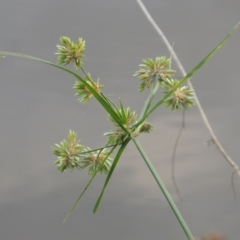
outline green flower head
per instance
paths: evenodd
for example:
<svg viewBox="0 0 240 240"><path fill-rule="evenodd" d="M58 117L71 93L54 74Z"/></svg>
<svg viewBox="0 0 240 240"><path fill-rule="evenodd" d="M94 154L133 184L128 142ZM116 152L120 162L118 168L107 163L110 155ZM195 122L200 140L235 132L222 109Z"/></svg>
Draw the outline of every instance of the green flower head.
<svg viewBox="0 0 240 240"><path fill-rule="evenodd" d="M90 91L86 86L87 85L83 84L80 80L77 80L74 85L73 87L76 91L76 96L80 96L79 101L84 104L85 103L89 101L93 96L93 95ZM86 81L96 92L101 93L101 91L103 87L103 85L100 85L99 82L99 78L96 83L93 81L90 74L87 74L87 78Z"/></svg>
<svg viewBox="0 0 240 240"><path fill-rule="evenodd" d="M121 128L117 128L117 129L110 132L103 133L105 134L103 135L108 137L108 140L107 141L109 145L114 145L114 144L123 142L123 141L127 135L128 134L124 132Z"/></svg>
<svg viewBox="0 0 240 240"><path fill-rule="evenodd" d="M185 109L189 109L190 107L194 105L193 92L194 91L188 88L190 87L184 86L182 87L177 89L170 97L165 100L165 106L167 107L171 106L172 111L177 110L179 110L183 108Z"/></svg>
<svg viewBox="0 0 240 240"><path fill-rule="evenodd" d="M64 36L59 38L62 45L57 45L58 50L59 52L55 54L59 54L58 59L58 63L60 64L64 64L66 65L71 63L75 63L75 66L78 70L82 65L83 64L81 60L84 56L85 46L85 41L81 38L78 39L77 43L72 42L70 39L70 38Z"/></svg>
<svg viewBox="0 0 240 240"><path fill-rule="evenodd" d="M57 156L58 156L56 161L54 162L57 166L59 170L59 171L63 172L64 170L69 169L72 171L75 167L79 169L81 169L79 160L80 154L83 148L83 146L79 144L79 141L77 141L77 134L74 132L70 130L68 136L68 140L64 140L59 144L55 144L55 147L52 148L53 153Z"/></svg>
<svg viewBox="0 0 240 240"><path fill-rule="evenodd" d="M144 122L141 126L140 129L140 133L151 133L149 132L153 130L153 126L149 123L148 122Z"/></svg>
<svg viewBox="0 0 240 240"><path fill-rule="evenodd" d="M88 166L88 174L90 175L94 175L98 170L100 173L104 173L107 174L109 171L111 167L112 163L112 159L108 157L109 153L109 152L104 151L107 149L104 149L100 151L91 152L85 155L87 156L81 161L81 167L83 168L87 168ZM89 148L84 149L89 152L90 148Z"/></svg>
<svg viewBox="0 0 240 240"><path fill-rule="evenodd" d="M165 79L171 78L171 76L175 71L170 69L171 63L171 59L167 59L166 57L156 57L156 59L155 60L151 59L144 59L142 64L138 65L140 66L140 70L137 71L134 76L138 76L141 82L139 89L140 93L141 92L147 87L149 88L155 80L157 80L161 82Z"/></svg>
<svg viewBox="0 0 240 240"><path fill-rule="evenodd" d="M127 127L131 126L135 122L137 118L137 113L136 115L135 111L131 111L130 107L125 108L125 110L122 106L122 108L117 110L116 108L115 111L117 115L118 115L121 121L123 126L127 128ZM119 125L111 116L110 114L109 116L109 120L113 122L114 125L118 127Z"/></svg>

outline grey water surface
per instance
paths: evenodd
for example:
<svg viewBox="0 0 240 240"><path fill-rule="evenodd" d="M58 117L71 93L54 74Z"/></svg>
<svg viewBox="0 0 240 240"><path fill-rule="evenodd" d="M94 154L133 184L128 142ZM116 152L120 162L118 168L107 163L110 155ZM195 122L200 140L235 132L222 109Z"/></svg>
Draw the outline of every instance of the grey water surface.
<svg viewBox="0 0 240 240"><path fill-rule="evenodd" d="M0 229L0 240L85 240L102 239L106 240L187 239L167 203L133 144L130 144L120 161L107 188L98 212L93 215L92 210L106 176L98 176L89 189L67 222L62 224L63 219L78 196L88 182L89 178L85 171L59 173L53 163L56 158L51 152L51 146L67 137L69 129L76 131L83 144L95 148L103 145L105 140L102 134L113 128L102 108L94 99L84 106L79 104L72 88L75 79L62 71L41 63L19 58L8 57L0 61ZM59 41L59 37L65 35L76 41L80 36L86 40L85 69L90 72L94 79L100 78L100 82L104 85L104 92L117 103L120 97L124 104L139 113L148 93L138 93L139 80L133 76L143 58L154 58L158 56L170 56L164 44L147 20L134 0L63 1L27 0L0 0L0 50L23 53L56 62L56 45ZM204 143L211 138L195 105L186 115L186 126L178 147L175 169L177 180L183 199L180 203L171 179L171 160L173 148L181 123L181 112L172 113L169 109L160 108L148 119L154 126L154 133L142 135L139 139L174 199L189 227L195 236L200 236L212 231L218 231L231 240L238 240L240 235L240 181L236 176L235 183L238 200L234 200L231 184L232 168L227 164L214 145L208 146ZM189 71L210 52L240 20L240 2L236 0L201 0L149 0L145 2L147 7L174 47L185 68ZM218 53L191 79L208 118L217 136L232 158L240 165L240 126L239 96L240 82L240 30L238 30Z"/></svg>

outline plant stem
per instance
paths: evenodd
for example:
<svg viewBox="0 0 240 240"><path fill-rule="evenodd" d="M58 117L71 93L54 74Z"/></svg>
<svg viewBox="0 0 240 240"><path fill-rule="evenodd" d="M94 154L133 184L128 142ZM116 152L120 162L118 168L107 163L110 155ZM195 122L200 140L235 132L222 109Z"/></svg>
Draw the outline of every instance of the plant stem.
<svg viewBox="0 0 240 240"><path fill-rule="evenodd" d="M223 147L218 139L215 134L210 124L202 107L195 91L191 82L189 80L187 83L190 88L190 89L194 90L194 99L202 117L204 123L209 132L214 143L222 155L225 159L234 169L234 173L237 173L240 178L240 168L231 158ZM152 25L163 41L167 47L167 48L171 54L183 76L187 74L177 55L174 50L166 36L165 36L163 32L154 20L150 14L141 0L136 0L144 14L148 20ZM234 27L234 31L239 27L240 23L240 22Z"/></svg>
<svg viewBox="0 0 240 240"><path fill-rule="evenodd" d="M188 239L189 240L194 240L194 238L192 234L182 216L174 202L172 198L158 174L147 155L146 154L139 143L136 138L132 137L132 139L140 153L149 169L156 181L158 185L166 199L175 215L182 228L186 235Z"/></svg>
<svg viewBox="0 0 240 240"><path fill-rule="evenodd" d="M145 115L149 109L151 105L151 103L155 95L159 88L160 84L157 78L157 75L155 78L155 87L153 84L151 87L151 91L149 96L145 103L143 108L139 117L140 122L141 120Z"/></svg>

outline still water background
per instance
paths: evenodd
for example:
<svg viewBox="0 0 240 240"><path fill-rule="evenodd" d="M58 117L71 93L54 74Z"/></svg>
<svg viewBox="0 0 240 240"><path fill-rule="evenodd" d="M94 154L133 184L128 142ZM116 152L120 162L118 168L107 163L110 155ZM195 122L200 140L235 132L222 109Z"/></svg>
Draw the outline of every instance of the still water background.
<svg viewBox="0 0 240 240"><path fill-rule="evenodd" d="M76 131L83 144L94 148L102 145L105 139L101 134L112 128L103 109L93 99L85 106L79 104L72 88L75 79L65 73L46 65L24 59L8 57L0 62L0 154L1 158L0 177L0 240L45 240L82 239L87 240L98 239L113 240L132 239L187 239L136 149L131 143L121 159L107 189L98 212L94 216L92 209L104 182L105 176L98 176L68 221L62 224L65 215L87 183L89 179L85 171L59 173L53 164L55 157L51 152L51 147L67 136L69 129ZM66 35L76 41L79 36L86 40L86 50L85 67L92 75L94 79L100 78L101 83L105 85L104 91L117 103L120 96L125 105L139 112L146 97L146 93L139 94L137 90L139 82L133 75L143 58L153 58L164 55L169 56L165 46L148 22L135 1L123 0L76 1L14 0L0 0L0 49L27 54L56 62L56 46L60 36ZM181 113L173 113L161 107L148 119L154 126L154 132L149 135L143 135L139 138L173 197L194 235L198 236L216 230L233 240L240 239L240 200L234 201L230 182L232 170L217 151L215 146L208 147L204 144L210 137L203 124L197 108L193 107L186 115L186 126L177 151L176 170L176 177L184 202L179 202L175 192L171 178L171 157L174 144L181 122ZM145 4L172 44L188 72L239 22L240 1L235 0L223 1L161 0L148 0ZM239 126L240 51L239 47L240 31L238 30L226 44L194 77L192 81L204 109L219 139L235 161L240 165ZM236 190L240 198L240 181L236 178Z"/></svg>

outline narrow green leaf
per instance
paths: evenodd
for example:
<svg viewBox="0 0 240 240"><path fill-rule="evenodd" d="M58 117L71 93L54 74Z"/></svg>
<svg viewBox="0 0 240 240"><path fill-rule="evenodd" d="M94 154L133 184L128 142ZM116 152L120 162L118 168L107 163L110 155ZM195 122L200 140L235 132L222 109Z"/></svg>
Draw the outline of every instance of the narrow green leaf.
<svg viewBox="0 0 240 240"><path fill-rule="evenodd" d="M102 197L107 186L111 177L116 166L125 148L131 139L129 136L127 139L125 139L118 151L118 153L116 155L110 170L106 179L104 185L100 194L94 207L93 213L94 211L94 214L97 210L101 201Z"/></svg>
<svg viewBox="0 0 240 240"><path fill-rule="evenodd" d="M131 137L131 138L145 162L147 166L152 174L155 180L166 199L175 215L178 220L184 231L188 237L188 239L194 239L191 232L188 227L182 216L174 202L172 198L164 184L158 174L144 150L141 146L137 139L135 137Z"/></svg>
<svg viewBox="0 0 240 240"><path fill-rule="evenodd" d="M178 88L183 84L191 77L215 54L224 44L239 27L240 25L240 21L226 36L208 55L199 63L184 77L179 81L179 84L178 84L159 101L149 110L137 124L136 126L138 126L146 120L152 112L156 110L161 104L163 104L166 99Z"/></svg>
<svg viewBox="0 0 240 240"><path fill-rule="evenodd" d="M105 101L109 103L109 105L113 105L111 106L116 110L118 110L118 107L111 101L112 100L108 98L108 97L101 93L102 97L106 100Z"/></svg>
<svg viewBox="0 0 240 240"><path fill-rule="evenodd" d="M86 191L94 179L98 172L97 170L92 177L89 182L84 189L77 199L73 206L67 214L63 222L63 223L66 222L66 221L69 217L73 211L74 210L81 199L83 195ZM114 145L110 151L106 156L103 162L104 163L110 155L116 148L119 145L115 144L117 145ZM104 149L103 147L102 150Z"/></svg>
<svg viewBox="0 0 240 240"><path fill-rule="evenodd" d="M121 117L124 123L127 123L127 119L123 105L120 99L121 116Z"/></svg>
<svg viewBox="0 0 240 240"><path fill-rule="evenodd" d="M22 54L18 53L8 52L0 51L0 55L3 54L3 55L19 57L25 58L41 62L55 67L67 72L75 77L85 85L98 101L112 117L126 133L127 131L122 124L121 121L116 113L112 107L109 103L109 102L105 100L106 99L101 96L104 94L100 94L94 89L82 78L78 75L72 71L68 69L55 64L45 60L27 55Z"/></svg>
<svg viewBox="0 0 240 240"><path fill-rule="evenodd" d="M83 195L86 191L94 179L97 174L97 170L92 177L89 182L86 186L82 192L79 196L77 200L76 201L73 206L67 214L63 221L64 224L70 216L73 211L76 207Z"/></svg>
<svg viewBox="0 0 240 240"><path fill-rule="evenodd" d="M152 84L151 89L151 91L148 97L140 114L139 119L142 119L145 114L146 114L150 107L155 94L156 94L156 93L159 88L160 84L158 80L157 81L157 76L155 76L155 81L156 83L154 88L154 84Z"/></svg>

